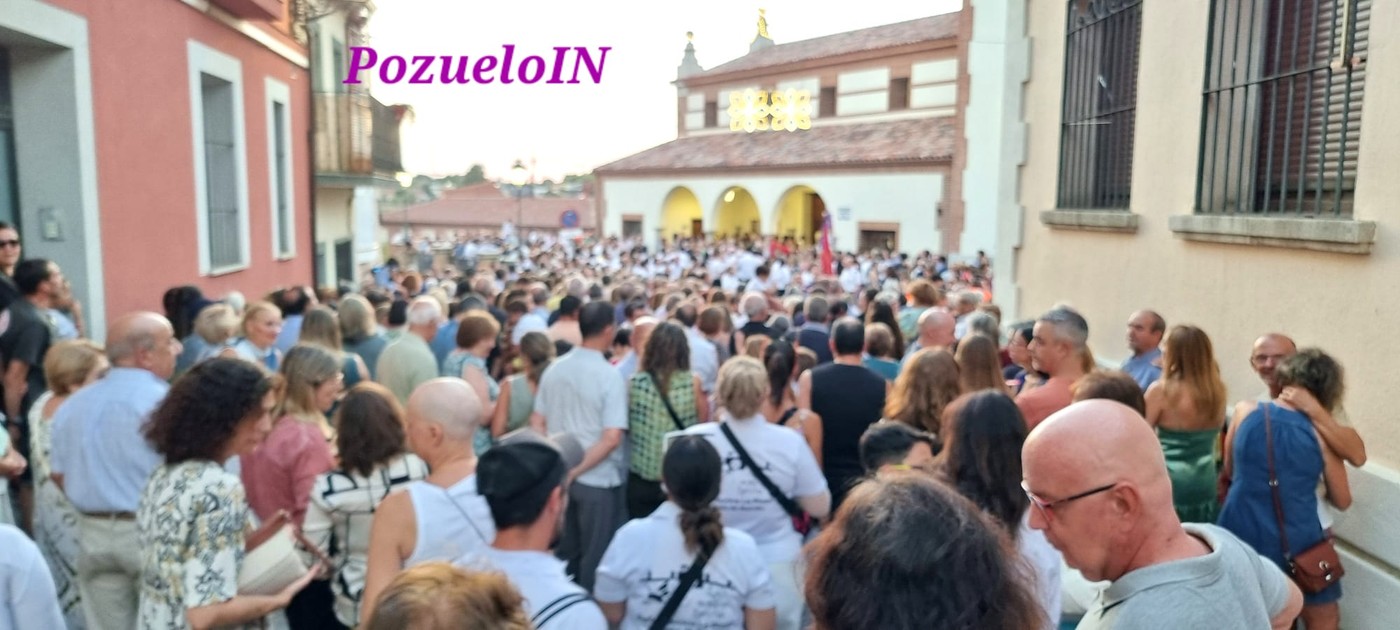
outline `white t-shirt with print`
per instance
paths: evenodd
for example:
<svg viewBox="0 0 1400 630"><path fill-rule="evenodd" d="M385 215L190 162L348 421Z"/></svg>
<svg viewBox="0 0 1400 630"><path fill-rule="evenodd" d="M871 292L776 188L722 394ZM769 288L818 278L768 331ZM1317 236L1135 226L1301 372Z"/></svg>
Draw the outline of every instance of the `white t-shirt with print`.
<svg viewBox="0 0 1400 630"><path fill-rule="evenodd" d="M744 531L754 538L766 563L773 564L794 561L800 552L802 537L793 529L791 518L776 500L747 468L720 429L720 423L705 423L688 429L685 433L705 436L719 453L723 467L721 490L714 504L722 512L725 525ZM768 422L760 415L746 419L725 421L749 455L777 488L791 498L819 495L828 491L826 480L809 446L798 432Z"/></svg>
<svg viewBox="0 0 1400 630"><path fill-rule="evenodd" d="M573 602L576 594L586 596L587 592L569 579L565 573L565 564L550 554L536 551L510 551L485 546L482 550L460 557L454 564L473 570L500 572L520 591L524 601L524 608L536 630L608 630L608 624L599 607L592 599L586 599L567 605L562 602Z"/></svg>
<svg viewBox="0 0 1400 630"><path fill-rule="evenodd" d="M684 536L677 522L681 512L678 506L668 501L647 517L630 521L616 533L598 568L594 592L599 602L626 602L626 615L620 627L624 630L645 630L650 627L679 585L695 558L695 554L685 549ZM744 608L755 610L773 609L776 604L768 569L752 537L736 528L725 527L723 539L676 611L668 627L717 630L744 627Z"/></svg>

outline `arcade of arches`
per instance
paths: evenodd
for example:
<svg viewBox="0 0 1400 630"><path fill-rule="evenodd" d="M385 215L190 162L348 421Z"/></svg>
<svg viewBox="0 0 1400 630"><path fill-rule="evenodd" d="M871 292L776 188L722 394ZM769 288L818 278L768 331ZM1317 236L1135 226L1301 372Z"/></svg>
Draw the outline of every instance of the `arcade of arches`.
<svg viewBox="0 0 1400 630"><path fill-rule="evenodd" d="M787 190L779 201L773 214L775 223L771 231L764 230L758 203L750 192L741 186L727 188L717 201L711 222L707 224L703 207L693 192L684 186L673 188L664 201L660 216L659 228L662 237L668 240L676 236L699 237L708 232L718 237L743 236L770 234L785 238L790 237L802 243L815 242L826 207L823 201L812 187L800 185Z"/></svg>
<svg viewBox="0 0 1400 630"><path fill-rule="evenodd" d="M676 236L695 237L703 235L703 210L697 198L689 189L682 187L677 187L668 194L663 206L661 216L661 231L663 238L668 240Z"/></svg>

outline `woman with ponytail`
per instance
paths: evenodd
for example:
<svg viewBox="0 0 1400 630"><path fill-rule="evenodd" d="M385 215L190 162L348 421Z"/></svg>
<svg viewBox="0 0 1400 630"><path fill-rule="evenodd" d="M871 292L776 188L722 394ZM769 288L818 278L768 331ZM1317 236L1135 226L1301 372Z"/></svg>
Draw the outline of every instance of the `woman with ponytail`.
<svg viewBox="0 0 1400 630"><path fill-rule="evenodd" d="M765 351L763 359L769 382L769 393L763 400L761 412L769 422L791 428L802 434L816 457L820 458L821 442L821 417L810 410L799 409L795 388L791 385L797 381L799 365L796 347L784 340L777 340L770 344Z"/></svg>
<svg viewBox="0 0 1400 630"><path fill-rule="evenodd" d="M609 622L625 630L641 630L666 626L742 628L749 630L772 630L776 624L775 601L769 571L753 538L742 531L722 526L720 511L712 505L720 490L722 475L720 456L706 437L686 434L673 440L664 457L661 471L668 499L648 517L634 520L619 529L598 567L594 595ZM657 619L666 610L672 611L669 619ZM679 594L681 600L671 605L670 600ZM702 562L698 575L691 569Z"/></svg>

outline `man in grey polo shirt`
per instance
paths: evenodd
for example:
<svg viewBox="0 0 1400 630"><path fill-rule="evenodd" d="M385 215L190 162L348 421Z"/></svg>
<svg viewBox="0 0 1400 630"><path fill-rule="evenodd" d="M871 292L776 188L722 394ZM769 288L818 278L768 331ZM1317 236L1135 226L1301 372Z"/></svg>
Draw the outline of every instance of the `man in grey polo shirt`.
<svg viewBox="0 0 1400 630"><path fill-rule="evenodd" d="M550 365L540 378L530 425L541 434L567 433L576 438L585 450L583 461L569 472L570 485L563 534L557 553L568 565L568 571L580 585L591 592L597 567L616 530L626 521L624 482L627 470L623 441L628 425L628 390L622 375L602 355L611 343L615 325L613 305L601 301L588 303L580 310L579 323L583 342Z"/></svg>
<svg viewBox="0 0 1400 630"><path fill-rule="evenodd" d="M1152 428L1131 408L1110 400L1091 400L1076 403L1050 416L1030 433L1023 448L1023 485L1031 502L1029 526L1043 531L1050 542L1063 553L1066 562L1090 580L1110 581L1078 626L1080 630L1171 628L1289 628L1302 608L1301 592L1278 568L1226 530L1213 525L1180 523L1173 506L1171 486L1161 448Z"/></svg>
<svg viewBox="0 0 1400 630"><path fill-rule="evenodd" d="M181 346L170 323L161 314L140 311L117 319L108 330L106 351L113 368L98 382L78 390L56 410L53 421L52 471L54 479L79 513L77 575L84 614L89 628L129 630L136 627L141 559L135 513L148 477L163 461L145 439L142 428L153 410L164 400Z"/></svg>

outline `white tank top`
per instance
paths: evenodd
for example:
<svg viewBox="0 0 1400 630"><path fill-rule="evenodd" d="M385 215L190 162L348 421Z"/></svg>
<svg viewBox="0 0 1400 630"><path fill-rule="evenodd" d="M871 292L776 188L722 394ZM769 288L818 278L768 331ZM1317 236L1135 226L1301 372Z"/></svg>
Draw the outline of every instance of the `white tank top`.
<svg viewBox="0 0 1400 630"><path fill-rule="evenodd" d="M404 563L405 567L428 561L452 561L470 552L477 552L489 546L494 539L495 528L488 504L477 492L474 473L446 489L424 481L416 481L406 487L414 510L417 534L416 545L412 554Z"/></svg>

